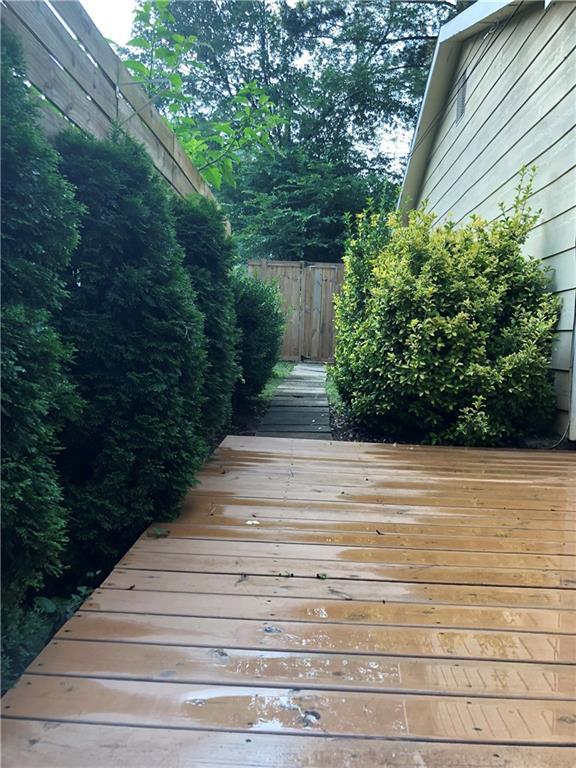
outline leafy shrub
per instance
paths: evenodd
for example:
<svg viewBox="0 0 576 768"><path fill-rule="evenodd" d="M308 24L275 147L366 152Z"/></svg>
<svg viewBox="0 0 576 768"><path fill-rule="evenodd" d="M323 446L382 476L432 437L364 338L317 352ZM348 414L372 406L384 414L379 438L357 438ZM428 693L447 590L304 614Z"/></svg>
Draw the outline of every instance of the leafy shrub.
<svg viewBox="0 0 576 768"><path fill-rule="evenodd" d="M237 321L240 333L239 343L241 372L241 377L237 384L234 399L236 408L240 410L262 392L278 358L284 329L284 315L281 302L281 297L277 287L273 284L263 282L243 271L237 271L234 282Z"/></svg>
<svg viewBox="0 0 576 768"><path fill-rule="evenodd" d="M72 260L68 278L69 298L63 307L62 326L64 336L77 350L72 374L87 405L82 420L70 426L63 435L64 449L59 461L70 507L70 556L75 563L115 556L151 519L173 515L206 449L199 435L205 357L203 323L175 235L168 196L143 148L118 132L112 140L98 141L70 131L59 138L58 145L63 158L63 170L85 206L81 243Z"/></svg>
<svg viewBox="0 0 576 768"><path fill-rule="evenodd" d="M60 573L66 539L67 513L53 459L58 446L57 431L79 404L65 370L71 355L55 328L53 318L65 296L63 275L77 242L77 226L80 210L71 187L58 172L58 158L37 127L37 104L27 88L19 46L8 30L3 29L1 91L2 130L2 303L3 307L2 420L2 572L3 675L5 684L13 672L30 654L22 635L36 623L36 616L27 609L25 601L28 591L41 588L46 576Z"/></svg>
<svg viewBox="0 0 576 768"><path fill-rule="evenodd" d="M177 236L185 254L184 264L188 271L197 297L197 304L205 319L205 334L207 342L207 364L205 373L203 393L204 399L202 423L204 436L209 444L216 442L226 428L230 420L233 389L239 373L236 359L237 335L232 278L233 243L226 231L223 215L213 202L198 194L186 200L174 197L173 206Z"/></svg>
<svg viewBox="0 0 576 768"><path fill-rule="evenodd" d="M361 217L357 231L348 239L345 288L337 304L336 382L354 420L394 436L416 440L474 445L496 444L544 427L553 416L554 400L549 362L558 310L557 299L547 292L548 278L537 262L523 257L521 248L537 218L526 205L532 185L522 177L512 209L490 224L477 216L458 230L451 222L433 229L434 216L423 208L409 213L407 226L403 226L400 215L389 216L389 233L376 216Z"/></svg>
<svg viewBox="0 0 576 768"><path fill-rule="evenodd" d="M352 219L349 215L346 219L347 234L345 260L345 280L340 293L335 298L337 309L337 326L340 331L337 338L338 346L338 364L330 368L330 378L338 389L340 397L346 401L350 401L354 391L354 369L350 366L355 358L355 346L366 316L372 281L372 272L383 243L387 238L389 233L386 217L378 213L372 201L366 210Z"/></svg>

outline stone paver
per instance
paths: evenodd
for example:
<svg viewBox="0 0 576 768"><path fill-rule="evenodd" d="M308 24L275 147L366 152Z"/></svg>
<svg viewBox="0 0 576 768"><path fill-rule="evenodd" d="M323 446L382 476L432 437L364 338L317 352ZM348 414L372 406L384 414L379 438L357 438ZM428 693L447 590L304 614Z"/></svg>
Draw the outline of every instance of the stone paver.
<svg viewBox="0 0 576 768"><path fill-rule="evenodd" d="M329 408L325 389L326 373L324 365L319 363L299 363L277 389L275 394L256 434L260 436L277 437L293 437L309 439L331 439Z"/></svg>

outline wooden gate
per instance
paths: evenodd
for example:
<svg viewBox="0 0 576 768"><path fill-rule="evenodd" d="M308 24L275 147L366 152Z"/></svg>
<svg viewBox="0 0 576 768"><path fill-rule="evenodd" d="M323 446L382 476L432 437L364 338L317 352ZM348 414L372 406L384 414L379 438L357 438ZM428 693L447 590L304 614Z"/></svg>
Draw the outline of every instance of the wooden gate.
<svg viewBox="0 0 576 768"><path fill-rule="evenodd" d="M343 280L343 264L295 262L289 261L253 261L248 264L249 271L267 282L275 282L281 291L286 315L286 328L281 352L282 360L298 360L329 361L333 359L334 351L334 317L333 298L335 293L340 290Z"/></svg>

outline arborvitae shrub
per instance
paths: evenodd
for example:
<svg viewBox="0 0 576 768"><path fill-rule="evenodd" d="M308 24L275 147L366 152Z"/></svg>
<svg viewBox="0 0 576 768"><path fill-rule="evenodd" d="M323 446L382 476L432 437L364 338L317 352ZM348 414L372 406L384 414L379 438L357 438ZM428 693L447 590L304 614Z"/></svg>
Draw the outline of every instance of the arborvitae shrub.
<svg viewBox="0 0 576 768"><path fill-rule="evenodd" d="M278 359L284 328L284 315L281 302L281 297L277 287L273 284L263 282L243 271L238 271L235 275L234 283L237 321L240 332L239 346L240 354L241 376L237 384L234 399L235 408L241 410L247 406L251 400L260 394L269 378Z"/></svg>
<svg viewBox="0 0 576 768"><path fill-rule="evenodd" d="M411 440L473 445L495 445L547 427L554 412L553 386L549 363L558 311L557 299L548 292L549 279L538 262L522 255L522 246L537 218L526 205L531 187L521 181L512 210L490 224L478 217L458 229L451 222L434 229L434 216L423 208L409 213L406 227L397 214L389 217L389 230L375 235L380 245L375 248L374 235L381 226L377 219L362 220L347 245L346 284L337 309L336 382L354 420L387 435ZM365 253L370 268L364 272L358 264ZM364 308L357 309L359 291L366 295Z"/></svg>
<svg viewBox="0 0 576 768"><path fill-rule="evenodd" d="M207 364L205 373L203 394L204 398L202 423L204 435L209 445L218 440L226 429L230 420L234 386L240 372L236 359L237 335L232 278L233 244L225 228L225 222L221 212L213 202L199 195L186 199L174 198L173 211L175 218L177 238L184 250L184 264L189 273L197 298L197 304L205 319L205 333L207 344Z"/></svg>
<svg viewBox="0 0 576 768"><path fill-rule="evenodd" d="M59 462L70 507L70 559L102 565L103 557L115 557L150 520L172 516L206 451L199 430L205 356L203 322L175 235L168 194L142 147L118 132L112 140L100 141L70 131L57 142L63 158L62 168L85 207L80 245L73 258L68 276L69 298L63 307L62 328L65 338L77 349L72 374L86 405L83 417L63 434L64 449Z"/></svg>
<svg viewBox="0 0 576 768"><path fill-rule="evenodd" d="M8 30L2 29L1 109L2 131L2 378L2 588L3 672L5 685L29 652L23 637L33 629L37 617L26 609L25 600L28 590L41 588L45 576L60 573L61 555L66 543L67 513L53 459L59 427L79 403L64 370L71 356L55 328L53 318L65 296L63 274L77 241L77 226L80 210L71 188L58 171L58 158L37 127L37 104L27 88L19 46Z"/></svg>

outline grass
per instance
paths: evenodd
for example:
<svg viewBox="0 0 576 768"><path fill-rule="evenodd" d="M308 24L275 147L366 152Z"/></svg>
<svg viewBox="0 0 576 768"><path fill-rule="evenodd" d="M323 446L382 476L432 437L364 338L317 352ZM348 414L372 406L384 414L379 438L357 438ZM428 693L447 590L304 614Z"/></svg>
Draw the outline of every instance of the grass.
<svg viewBox="0 0 576 768"><path fill-rule="evenodd" d="M336 411L341 411L343 403L336 386L333 376L333 367L328 364L327 369L326 384L325 386L327 398L330 406Z"/></svg>
<svg viewBox="0 0 576 768"><path fill-rule="evenodd" d="M267 404L273 397L276 390L280 384L292 371L295 365L293 362L278 361L275 365L271 375L263 391L260 396L263 404Z"/></svg>

